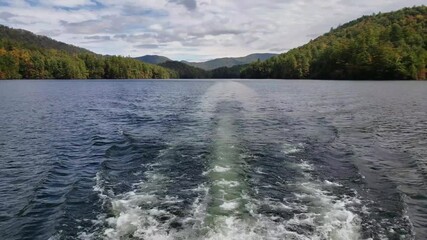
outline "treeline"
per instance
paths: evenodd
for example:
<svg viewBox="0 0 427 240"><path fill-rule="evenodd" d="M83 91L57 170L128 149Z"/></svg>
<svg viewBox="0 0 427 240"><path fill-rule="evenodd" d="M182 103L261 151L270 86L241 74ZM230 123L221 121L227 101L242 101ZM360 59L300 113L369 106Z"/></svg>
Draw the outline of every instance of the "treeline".
<svg viewBox="0 0 427 240"><path fill-rule="evenodd" d="M242 71L241 78L310 79L348 79L363 80L426 79L427 50L427 6L420 7L406 8L396 12L363 17L339 27L301 47L292 50L263 62L258 61L250 65Z"/></svg>
<svg viewBox="0 0 427 240"><path fill-rule="evenodd" d="M39 50L13 49L7 50L0 46L0 79L137 79L160 78L170 78L172 73L165 69L158 66L150 65L138 61L131 58L112 56L107 57L89 53L71 54L62 51L54 50Z"/></svg>
<svg viewBox="0 0 427 240"><path fill-rule="evenodd" d="M200 68L191 66L185 63L176 61L168 61L157 65L169 69L174 73L171 77L178 79L209 79L207 78L214 79L223 79L240 78L240 73L244 66L244 65L235 66L231 67L223 67L208 71Z"/></svg>
<svg viewBox="0 0 427 240"><path fill-rule="evenodd" d="M162 67L143 63L137 60L131 58L116 56L104 56L95 54L87 50L62 43L46 37L39 36L23 30L17 30L2 26L0 26L0 79L136 79L159 78L170 78L174 73Z"/></svg>
<svg viewBox="0 0 427 240"><path fill-rule="evenodd" d="M209 78L209 73L206 71L202 69L188 65L184 63L176 61L166 61L166 62L158 64L158 65L171 70L174 72L173 78L178 79L182 78L183 79L200 79Z"/></svg>
<svg viewBox="0 0 427 240"><path fill-rule="evenodd" d="M237 79L241 77L241 71L245 68L247 67L247 63L246 65L238 65L231 67L222 67L215 69L211 70L210 73L211 78L218 79Z"/></svg>

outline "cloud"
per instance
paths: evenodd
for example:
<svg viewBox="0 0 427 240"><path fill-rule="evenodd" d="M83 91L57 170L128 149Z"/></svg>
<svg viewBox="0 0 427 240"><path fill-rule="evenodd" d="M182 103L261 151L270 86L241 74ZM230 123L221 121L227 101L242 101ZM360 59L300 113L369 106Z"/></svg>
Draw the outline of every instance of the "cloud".
<svg viewBox="0 0 427 240"><path fill-rule="evenodd" d="M157 49L161 47L162 46L164 45L154 44L138 44L140 45L136 45L133 47L140 49Z"/></svg>
<svg viewBox="0 0 427 240"><path fill-rule="evenodd" d="M0 19L6 20L6 21L12 18L17 16L17 15L9 13L10 12L0 12Z"/></svg>
<svg viewBox="0 0 427 240"><path fill-rule="evenodd" d="M125 5L124 4L123 8L123 14L126 16L132 16L136 17L141 16L146 16L156 18L163 17L167 17L169 12L163 9L156 9L150 8L146 6Z"/></svg>
<svg viewBox="0 0 427 240"><path fill-rule="evenodd" d="M322 33L310 33L312 34L308 34L305 36L311 39L317 38L318 37L322 35Z"/></svg>
<svg viewBox="0 0 427 240"><path fill-rule="evenodd" d="M271 52L277 53L281 53L289 51L291 49L285 48L272 48L268 50Z"/></svg>
<svg viewBox="0 0 427 240"><path fill-rule="evenodd" d="M37 32L36 33L36 34L50 37L56 37L61 36L62 33L61 30L57 29L52 29L54 30L45 30Z"/></svg>
<svg viewBox="0 0 427 240"><path fill-rule="evenodd" d="M74 22L60 21L60 23L64 29L66 33L77 34L85 34L108 33L112 33L120 31L123 26L120 24L115 23L112 18L115 18L113 17L109 18L107 16L105 20L104 18L97 20L89 20L78 22Z"/></svg>
<svg viewBox="0 0 427 240"><path fill-rule="evenodd" d="M110 41L112 40L111 36L105 35L95 35L91 36L85 36L84 39L89 40L96 42L105 42Z"/></svg>
<svg viewBox="0 0 427 240"><path fill-rule="evenodd" d="M395 10L403 7L424 4L424 0L361 0L357 1L337 0L316 1L312 0L250 0L240 1L218 0L53 0L0 0L0 23L16 28L21 28L52 37L58 40L83 47L102 54L115 54L135 56L154 53L182 60L197 60L209 58L246 55L255 52L283 52L299 46L339 25L364 15Z"/></svg>
<svg viewBox="0 0 427 240"><path fill-rule="evenodd" d="M96 2L95 2L91 0L38 0L38 1L33 3L36 5L39 5L59 7L73 8L87 6L91 6L96 5Z"/></svg>
<svg viewBox="0 0 427 240"><path fill-rule="evenodd" d="M197 8L197 4L196 0L169 0L169 2L178 4L182 5L187 8L187 9L191 11L196 9Z"/></svg>

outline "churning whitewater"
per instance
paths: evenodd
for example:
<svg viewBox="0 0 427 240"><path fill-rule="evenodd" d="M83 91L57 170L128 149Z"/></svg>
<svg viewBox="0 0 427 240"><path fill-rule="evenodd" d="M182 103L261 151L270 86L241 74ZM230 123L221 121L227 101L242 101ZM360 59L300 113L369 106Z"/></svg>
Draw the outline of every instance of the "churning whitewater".
<svg viewBox="0 0 427 240"><path fill-rule="evenodd" d="M180 149L197 134L189 129L178 130L180 136L161 150L152 162L144 165L145 171L134 173L141 178L132 184L130 191L117 194L105 187L107 180L102 177L106 172L98 173L96 189L103 200L105 212L96 220L104 227L100 227L98 233L81 233L80 237L111 239L334 239L361 239L361 210L363 206L355 191L343 188L339 183L319 179L311 173L317 171L304 157L304 144L299 142L281 142L272 135L274 142L260 142L268 133L250 126L258 121L268 121L263 114L257 111L256 93L244 84L235 82L220 82L210 87L200 100L200 104L192 115L207 132L201 131L199 137L205 138L204 151L199 155L179 153ZM277 152L271 153L277 157L277 162L269 162L251 148L264 147L275 147ZM181 167L174 157L178 154L189 162ZM280 166L284 172L277 176L269 169ZM174 168L182 168L181 176L173 175ZM197 171L193 164L201 165ZM264 194L270 189L273 194ZM249 132L250 138L244 135ZM274 182L270 178L276 178Z"/></svg>
<svg viewBox="0 0 427 240"><path fill-rule="evenodd" d="M416 83L399 83L250 80L207 80L181 81L33 81L20 85L20 81L0 83L0 100L7 98L0 107L0 126L0 145L0 156L6 160L0 168L0 210L0 230L3 239L14 240L168 240L230 239L341 240L421 240L427 239L427 156L425 151L427 122L427 86ZM23 135L16 135L16 129L22 129ZM47 129L45 122L52 123Z"/></svg>

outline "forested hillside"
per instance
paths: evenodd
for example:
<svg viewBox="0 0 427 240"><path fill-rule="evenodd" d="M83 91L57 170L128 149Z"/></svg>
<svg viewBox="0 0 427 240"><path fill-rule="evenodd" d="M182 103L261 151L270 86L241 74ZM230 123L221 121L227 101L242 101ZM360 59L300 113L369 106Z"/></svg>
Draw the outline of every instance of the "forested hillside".
<svg viewBox="0 0 427 240"><path fill-rule="evenodd" d="M166 57L157 55L147 55L143 56L134 58L136 59L146 63L155 64L159 64L164 63L168 61L172 61L172 60Z"/></svg>
<svg viewBox="0 0 427 240"><path fill-rule="evenodd" d="M202 69L191 66L181 62L173 61L168 61L160 64L158 65L168 69L169 69L175 72L177 74L173 77L175 78L190 79L198 79L209 78L210 74L206 71Z"/></svg>
<svg viewBox="0 0 427 240"><path fill-rule="evenodd" d="M172 75L173 78L186 79L205 79L209 78L216 79L235 79L240 78L240 74L241 70L246 66L242 65L230 67L223 67L207 71L203 69L191 66L186 64L182 62L172 61L167 61L158 65L170 70L176 75Z"/></svg>
<svg viewBox="0 0 427 240"><path fill-rule="evenodd" d="M211 70L210 72L211 78L218 79L236 79L240 78L241 72L247 65L236 65L238 66L228 67L223 67Z"/></svg>
<svg viewBox="0 0 427 240"><path fill-rule="evenodd" d="M248 78L309 79L358 79L365 80L426 79L427 49L427 6L420 7L406 8L395 12L366 16L341 26L301 47L292 50L263 62L259 61L252 64L242 71L241 77Z"/></svg>
<svg viewBox="0 0 427 240"><path fill-rule="evenodd" d="M0 25L0 79L102 79L133 79L156 78L170 78L171 72L161 67L144 63L134 59L130 58L114 56L103 56L95 54L87 50L53 40L47 37L39 36L27 31L14 29Z"/></svg>

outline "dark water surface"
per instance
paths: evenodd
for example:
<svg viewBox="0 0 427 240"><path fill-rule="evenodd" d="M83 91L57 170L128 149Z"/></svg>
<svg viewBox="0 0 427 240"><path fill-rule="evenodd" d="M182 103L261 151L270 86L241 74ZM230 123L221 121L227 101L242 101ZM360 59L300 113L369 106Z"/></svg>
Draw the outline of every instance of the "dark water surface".
<svg viewBox="0 0 427 240"><path fill-rule="evenodd" d="M238 80L232 81L0 81L0 239L21 239L252 239L421 239L427 239L427 84L423 82L367 82Z"/></svg>

